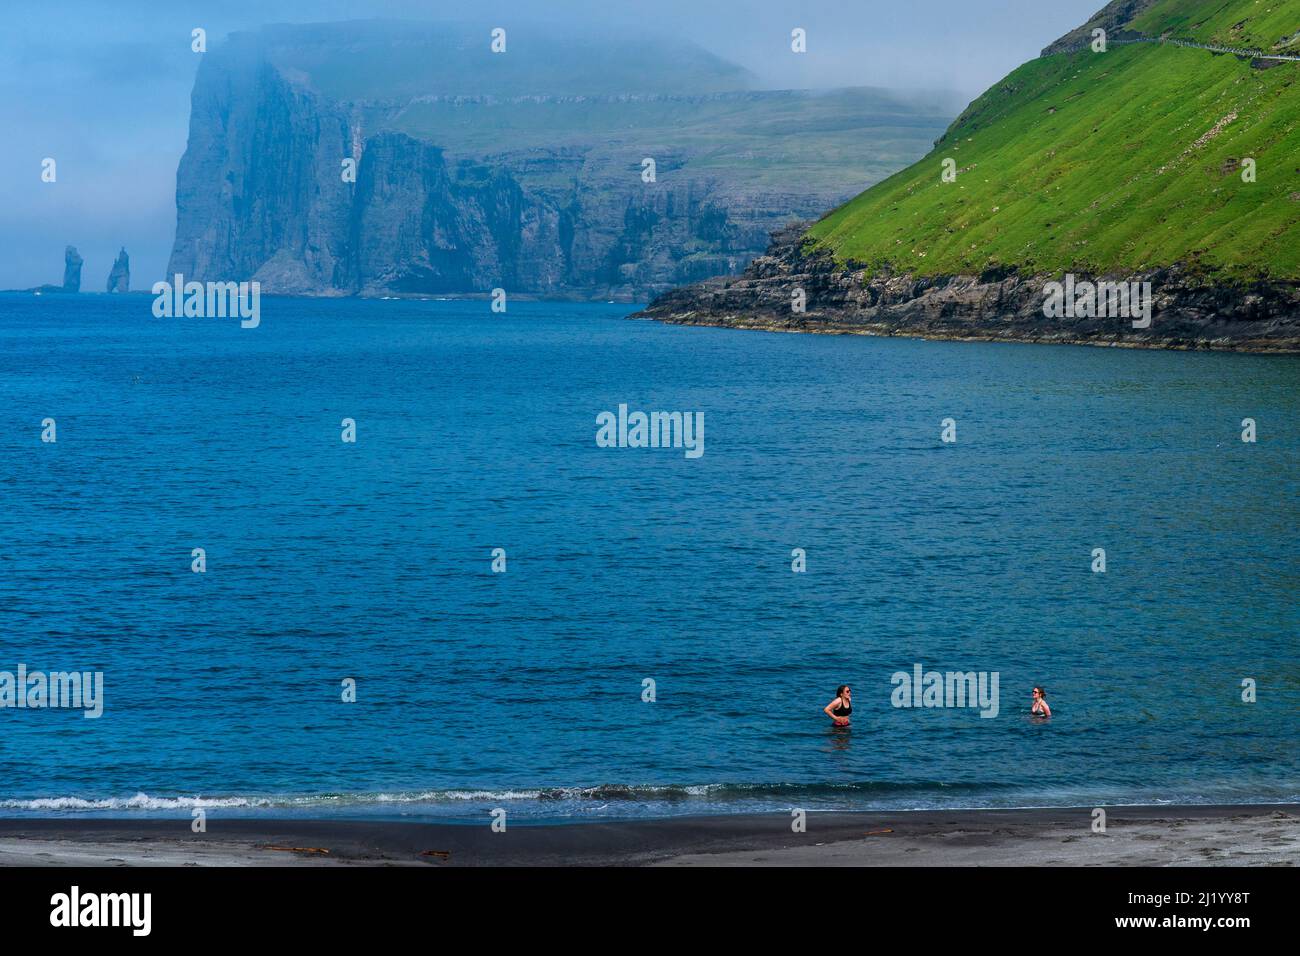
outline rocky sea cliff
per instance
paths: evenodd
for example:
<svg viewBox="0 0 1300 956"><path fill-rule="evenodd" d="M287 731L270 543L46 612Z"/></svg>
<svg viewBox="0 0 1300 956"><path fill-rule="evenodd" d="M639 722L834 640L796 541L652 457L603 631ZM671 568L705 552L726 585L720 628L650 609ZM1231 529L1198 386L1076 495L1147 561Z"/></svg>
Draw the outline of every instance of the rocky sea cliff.
<svg viewBox="0 0 1300 956"><path fill-rule="evenodd" d="M744 72L697 49L617 49L549 36L532 44L547 53L540 61L513 51L495 58L477 35L463 38L450 27L372 23L281 27L235 36L202 60L193 91L188 145L177 174L177 229L168 272L199 281L258 280L266 293L321 295L463 295L505 289L512 295L644 301L659 291L714 275L739 273L766 245L769 232L792 219L812 217L923 154L961 105L955 100L904 101L885 91L865 89L824 92L752 90Z"/></svg>

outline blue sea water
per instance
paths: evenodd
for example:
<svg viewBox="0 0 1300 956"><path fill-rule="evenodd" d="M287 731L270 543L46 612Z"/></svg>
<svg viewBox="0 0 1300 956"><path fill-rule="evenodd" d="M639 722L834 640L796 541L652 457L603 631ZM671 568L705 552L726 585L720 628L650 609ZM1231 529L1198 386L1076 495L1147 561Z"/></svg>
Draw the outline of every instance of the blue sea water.
<svg viewBox="0 0 1300 956"><path fill-rule="evenodd" d="M149 296L5 296L0 308L0 669L103 671L105 710L98 720L69 709L0 709L0 814L109 813L349 814L480 820L495 806L536 821L757 810L1300 800L1300 616L1296 601L1300 358L758 333L627 321L628 306L516 303L494 315L485 302L263 299L261 327L242 330L235 319L154 319ZM596 414L618 408L704 412L706 451L596 447ZM998 672L1001 710L893 707L891 674L925 670ZM852 729L832 730L821 710L841 682L854 686ZM1032 685L1047 687L1053 719L1028 717ZM791 573L792 548L807 550L807 573ZM340 441L341 419L356 419L356 444ZM207 573L191 572L191 549L206 549ZM491 572L492 549L506 549L507 573ZM1258 443L1240 440L1245 417L1257 420ZM44 418L57 420L57 443L40 441ZM952 417L958 441L942 443L940 420ZM1257 703L1242 702L1244 678L1257 681ZM1091 572L1096 547L1106 549L1106 573ZM345 678L356 680L356 703L341 700Z"/></svg>

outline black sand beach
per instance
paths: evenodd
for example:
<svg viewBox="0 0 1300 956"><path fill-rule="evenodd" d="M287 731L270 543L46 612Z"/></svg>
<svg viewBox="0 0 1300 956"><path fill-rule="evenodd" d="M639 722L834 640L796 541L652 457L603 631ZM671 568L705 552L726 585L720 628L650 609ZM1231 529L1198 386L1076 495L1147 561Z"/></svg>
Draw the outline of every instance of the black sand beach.
<svg viewBox="0 0 1300 956"><path fill-rule="evenodd" d="M1108 807L1105 833L1093 832L1093 808L832 813L809 813L806 833L792 833L790 814L719 816L561 825L509 825L503 834L482 826L385 821L208 818L208 833L192 834L189 818L129 820L93 819L0 819L0 865L9 866L463 866L577 865L790 866L1132 866L1300 865L1300 805Z"/></svg>

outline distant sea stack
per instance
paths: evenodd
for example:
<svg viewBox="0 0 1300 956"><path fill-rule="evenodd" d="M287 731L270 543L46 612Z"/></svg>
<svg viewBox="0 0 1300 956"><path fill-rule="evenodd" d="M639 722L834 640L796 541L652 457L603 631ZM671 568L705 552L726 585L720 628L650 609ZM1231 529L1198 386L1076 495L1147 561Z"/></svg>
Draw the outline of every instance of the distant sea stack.
<svg viewBox="0 0 1300 956"><path fill-rule="evenodd" d="M1295 4L1262 5L1252 0L1218 0L1214 3L1115 0L1083 27L1053 44L974 100L921 161L868 189L807 227L777 231L769 248L739 277L712 280L663 293L640 315L674 323L791 331L1259 352L1300 352L1300 193L1296 186L1296 129L1300 122L1300 41L1290 18ZM1093 42L1093 28L1107 32L1107 44Z"/></svg>
<svg viewBox="0 0 1300 956"><path fill-rule="evenodd" d="M714 275L736 274L765 247L768 233L794 218L812 217L924 154L962 104L949 96L901 97L886 90L758 91L748 72L689 43L628 34L591 35L539 25L510 27L508 54L493 55L487 35L450 24L365 22L277 26L233 35L201 58L193 90L188 143L177 173L177 230L167 272L200 282L258 280L263 292L306 295L487 294L495 288L529 296L643 301L656 292Z"/></svg>
<svg viewBox="0 0 1300 956"><path fill-rule="evenodd" d="M119 253L107 280L107 292L112 293L125 293L129 291L129 258L126 251L123 247Z"/></svg>
<svg viewBox="0 0 1300 956"><path fill-rule="evenodd" d="M65 251L65 264L62 288L64 292L73 293L79 292L81 280L81 272L83 260L74 246L68 245Z"/></svg>
<svg viewBox="0 0 1300 956"><path fill-rule="evenodd" d="M55 294L74 294L79 292L83 260L74 246L68 245L65 249L65 257L63 281L61 285L47 284L25 290L38 295Z"/></svg>

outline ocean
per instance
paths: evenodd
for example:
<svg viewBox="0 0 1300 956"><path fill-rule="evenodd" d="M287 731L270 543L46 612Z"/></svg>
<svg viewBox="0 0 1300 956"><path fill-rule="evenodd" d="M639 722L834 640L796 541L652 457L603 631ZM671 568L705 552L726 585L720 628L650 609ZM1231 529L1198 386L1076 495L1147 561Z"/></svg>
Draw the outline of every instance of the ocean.
<svg viewBox="0 0 1300 956"><path fill-rule="evenodd" d="M1296 536L1300 480L1300 357L753 333L627 320L628 305L511 302L501 315L482 301L263 298L257 329L230 319L154 318L149 295L0 296L0 672L103 672L102 717L70 707L0 707L0 815L265 814L375 816L483 822L494 808L532 822L726 812L1300 801L1300 622ZM702 455L677 447L600 447L596 417L619 407L703 415ZM916 670L997 675L998 707L897 707L896 676ZM852 728L834 730L821 710L844 682L853 686ZM1029 716L1033 686L1046 687L1053 718ZM1257 441L1241 441L1245 418L1254 419Z"/></svg>

